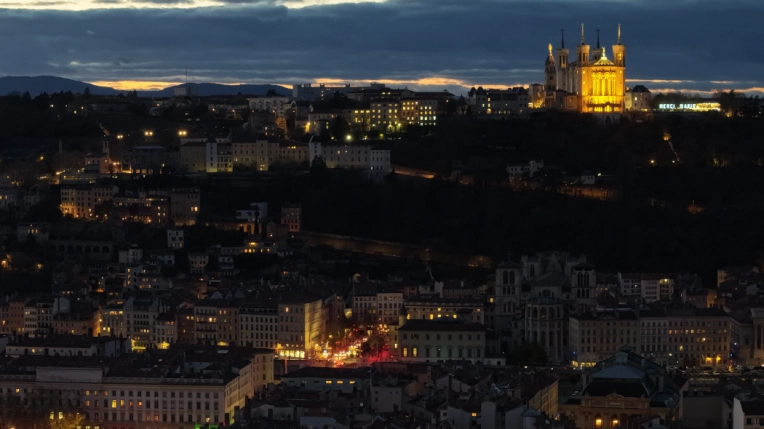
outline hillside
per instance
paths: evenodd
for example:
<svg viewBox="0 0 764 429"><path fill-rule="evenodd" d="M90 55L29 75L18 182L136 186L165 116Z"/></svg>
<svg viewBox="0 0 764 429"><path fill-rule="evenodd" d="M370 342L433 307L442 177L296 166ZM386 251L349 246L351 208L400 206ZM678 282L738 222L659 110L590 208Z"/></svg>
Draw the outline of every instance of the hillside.
<svg viewBox="0 0 764 429"><path fill-rule="evenodd" d="M87 86L93 95L117 95L119 91L106 87L102 87L79 81L53 76L7 76L5 77L0 77L0 95L6 95L15 92L23 93L28 91L32 97L36 96L44 92L51 93L63 91L65 92L82 93Z"/></svg>
<svg viewBox="0 0 764 429"><path fill-rule="evenodd" d="M109 87L98 86L85 82L53 76L7 76L0 78L0 95L5 95L15 92L21 93L28 92L34 97L44 92L51 93L64 92L81 93L88 87L93 95L116 95L123 92ZM264 95L270 90L285 95L290 95L291 91L281 86L266 84L252 84L228 85L213 83L191 83L193 94L197 96L234 96L239 94L244 95ZM139 96L152 97L170 97L174 95L174 89L182 85L177 85L157 91L139 91Z"/></svg>

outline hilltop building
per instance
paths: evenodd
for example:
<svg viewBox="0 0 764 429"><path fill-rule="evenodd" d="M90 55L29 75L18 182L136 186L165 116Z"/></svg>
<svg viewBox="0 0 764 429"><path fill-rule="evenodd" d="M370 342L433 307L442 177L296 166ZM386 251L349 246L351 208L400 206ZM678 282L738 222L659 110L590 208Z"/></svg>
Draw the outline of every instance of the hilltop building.
<svg viewBox="0 0 764 429"><path fill-rule="evenodd" d="M598 29L596 48L592 51L591 46L585 43L584 26L582 23L581 42L576 47L576 61L569 61L570 50L565 47L564 31L560 46L554 53L552 44L549 44L549 52L545 62L544 93L544 107L576 111L595 114L607 122L618 121L620 114L624 109L626 58L626 46L621 43L621 33L619 24L617 43L612 46L612 60L607 57L606 47L600 43Z"/></svg>

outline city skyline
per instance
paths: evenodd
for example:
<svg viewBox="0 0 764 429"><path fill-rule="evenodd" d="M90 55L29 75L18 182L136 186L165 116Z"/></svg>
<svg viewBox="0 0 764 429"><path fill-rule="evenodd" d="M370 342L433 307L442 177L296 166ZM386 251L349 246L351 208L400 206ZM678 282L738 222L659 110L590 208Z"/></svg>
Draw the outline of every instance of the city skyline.
<svg viewBox="0 0 764 429"><path fill-rule="evenodd" d="M316 1L271 1L155 0L136 2L125 0L19 2L0 0L0 6L9 9L0 19L0 44L6 60L0 67L1 75L55 75L123 89L159 88L183 82L186 69L192 82L291 84L309 82L382 82L390 85L424 90L445 89L461 94L474 85L501 87L541 82L547 44L559 45L561 27L566 27L568 45L578 44L580 23L585 22L587 43L594 44L598 28L604 45L615 43L617 24L623 24L623 43L629 46L629 86L645 84L654 92L673 90L704 92L734 89L748 93L764 92L764 84L760 81L762 48L744 42L757 39L755 17L764 12L764 5L742 0L721 8L717 1L703 0L668 4L650 0L627 2L602 1L514 2L475 1L466 8L461 2L421 0L405 2L395 0L352 3L341 0Z"/></svg>

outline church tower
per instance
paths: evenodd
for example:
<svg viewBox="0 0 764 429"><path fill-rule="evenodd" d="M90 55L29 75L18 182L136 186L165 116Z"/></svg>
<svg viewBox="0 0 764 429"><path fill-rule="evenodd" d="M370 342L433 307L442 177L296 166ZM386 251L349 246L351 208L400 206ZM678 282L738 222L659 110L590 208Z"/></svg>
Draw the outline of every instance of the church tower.
<svg viewBox="0 0 764 429"><path fill-rule="evenodd" d="M553 49L551 42L548 46L548 56L545 63L545 81L544 85L545 101L545 107L550 108L555 106L555 96L557 88L557 69L552 51Z"/></svg>
<svg viewBox="0 0 764 429"><path fill-rule="evenodd" d="M573 92L569 86L568 78L568 74L569 50L565 48L564 33L564 28L561 31L561 45L559 49L557 49L557 68L558 74L557 87L564 90L569 92Z"/></svg>
<svg viewBox="0 0 764 429"><path fill-rule="evenodd" d="M597 36L596 46L595 48L592 52L592 62L596 62L601 58L602 58L604 51L603 47L600 42L600 30L598 29L596 30Z"/></svg>
<svg viewBox="0 0 764 429"><path fill-rule="evenodd" d="M581 43L577 47L577 64L579 67L588 65L590 56L590 45L585 45L584 30L584 23L581 26Z"/></svg>
<svg viewBox="0 0 764 429"><path fill-rule="evenodd" d="M555 60L552 51L552 46L551 42L548 46L548 56L545 63L545 88L546 92L551 92L557 90L557 70Z"/></svg>
<svg viewBox="0 0 764 429"><path fill-rule="evenodd" d="M621 26L619 23L618 25L617 44L612 46L613 57L613 61L616 66L623 67L625 68L626 65L625 62L626 46L621 43Z"/></svg>

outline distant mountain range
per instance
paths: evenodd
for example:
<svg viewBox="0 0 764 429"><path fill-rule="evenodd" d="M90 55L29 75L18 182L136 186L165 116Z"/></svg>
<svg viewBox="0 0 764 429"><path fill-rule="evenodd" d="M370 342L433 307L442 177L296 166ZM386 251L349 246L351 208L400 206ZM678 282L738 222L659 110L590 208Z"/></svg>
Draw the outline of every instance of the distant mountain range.
<svg viewBox="0 0 764 429"><path fill-rule="evenodd" d="M44 92L50 93L62 91L66 92L81 93L88 87L92 95L116 95L127 92L108 87L93 85L89 83L53 76L8 76L0 78L0 96L16 92L22 93L29 92L33 97ZM192 93L197 96L230 96L239 94L246 95L264 95L270 90L285 95L290 95L291 91L281 86L266 84L254 85L250 84L232 85L226 85L214 83L191 83L187 84L192 88ZM138 91L138 95L144 97L169 97L174 95L174 89L183 85L178 85L155 91Z"/></svg>

